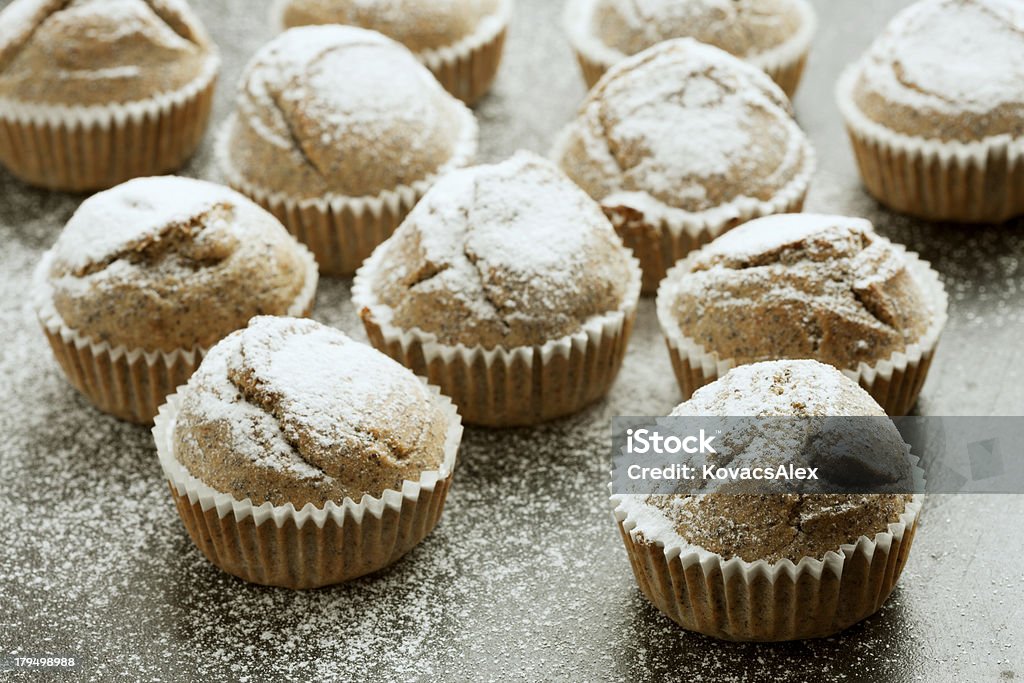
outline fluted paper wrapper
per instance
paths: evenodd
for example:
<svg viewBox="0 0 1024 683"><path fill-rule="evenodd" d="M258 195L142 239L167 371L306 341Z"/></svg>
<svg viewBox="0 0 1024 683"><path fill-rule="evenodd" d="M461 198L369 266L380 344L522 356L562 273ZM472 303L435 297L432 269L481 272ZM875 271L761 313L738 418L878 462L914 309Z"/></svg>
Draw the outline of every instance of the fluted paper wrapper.
<svg viewBox="0 0 1024 683"><path fill-rule="evenodd" d="M628 56L618 50L606 45L597 37L593 35L591 17L598 0L568 0L563 21L587 87L591 89L612 66ZM771 50L745 59L766 72L791 99L795 93L803 73L816 29L816 16L810 4L798 0L796 6L801 15L801 27L795 35Z"/></svg>
<svg viewBox="0 0 1024 683"><path fill-rule="evenodd" d="M65 324L53 303L52 294L47 278L53 254L47 251L34 274L33 304L36 314L56 359L70 383L102 411L129 422L151 424L160 406L177 387L185 383L198 367L208 349L201 347L175 349L171 352L131 348L92 339ZM300 245L307 272L304 287L286 313L289 317L307 316L312 312L318 278L316 264L311 253Z"/></svg>
<svg viewBox="0 0 1024 683"><path fill-rule="evenodd" d="M837 88L837 97L863 182L869 193L883 204L896 211L927 220L969 223L999 223L1024 213L1024 137L998 136L970 143L921 138L897 133L867 118L853 101L852 94L857 72L852 68L843 73Z"/></svg>
<svg viewBox="0 0 1024 683"><path fill-rule="evenodd" d="M915 253L905 251L904 247L893 244L894 248L903 251L910 271L929 304L933 316L929 327L917 342L873 365L861 363L856 370L842 369L844 373L866 390L890 416L905 416L911 411L923 387L936 348L947 319L948 297L937 273ZM718 353L706 348L694 339L685 335L676 321L671 307L677 298L674 284L688 267L688 260L684 260L674 267L659 289L656 306L659 323L663 332L676 377L685 400L701 387L721 377L738 363L732 358L720 358Z"/></svg>
<svg viewBox="0 0 1024 683"><path fill-rule="evenodd" d="M370 273L377 268L378 250L360 269L353 284L352 297L372 345L436 385L454 401L466 423L494 427L525 426L574 413L605 396L616 378L626 351L635 318L641 278L638 265L633 258L633 278L619 309L591 319L576 333L536 346L485 348L481 346L449 345L438 343L435 336L418 329L402 330L391 323L391 309L378 301L372 289Z"/></svg>
<svg viewBox="0 0 1024 683"><path fill-rule="evenodd" d="M602 208L625 244L639 261L643 272L642 294L654 294L671 267L687 255L731 229L756 218L781 213L797 213L801 211L808 191L816 163L814 150L809 143L804 145L804 165L792 180L767 201L761 201L745 198L698 213L670 210L657 215L648 215L626 206L614 206L608 198L600 201ZM571 131L567 126L560 134L553 147L551 156L557 162L561 159Z"/></svg>
<svg viewBox="0 0 1024 683"><path fill-rule="evenodd" d="M331 501L319 509L310 504L297 511L293 505L275 506L268 502L259 505L213 489L191 475L175 457L173 436L175 420L182 398L173 393L157 415L153 429L158 456L183 523L196 546L216 567L252 583L299 589L315 588L344 582L389 566L422 541L438 524L451 483L462 431L459 416L449 399L437 395L450 419L440 469L423 472L418 481L404 480L401 490L387 490L379 497L364 495L358 503L349 498L337 503Z"/></svg>
<svg viewBox="0 0 1024 683"><path fill-rule="evenodd" d="M765 561L748 562L738 558L725 559L719 554L669 541L636 539L636 521L629 513L622 496L612 496L613 514L641 591L661 611L686 629L721 639L741 641L780 641L831 636L876 612L890 595L905 565L914 537L924 496L917 493L907 505L899 520L872 538L861 536L856 542L827 553L823 559L805 557L795 564L787 559L772 564Z"/></svg>
<svg viewBox="0 0 1024 683"><path fill-rule="evenodd" d="M462 107L462 134L450 159L433 175L409 185L400 186L370 197L349 197L333 195L312 199L302 199L260 187L248 181L243 172L232 165L228 148L230 133L234 118L233 114L219 131L216 143L216 155L227 184L248 197L278 218L295 237L313 252L322 274L333 276L351 276L376 247L390 236L429 188L441 175L469 164L476 152L477 124L471 111Z"/></svg>
<svg viewBox="0 0 1024 683"><path fill-rule="evenodd" d="M469 105L476 103L490 88L497 74L502 57L507 30L513 7L513 0L499 0L499 6L496 12L483 20L474 32L454 44L440 48L413 53L428 68L447 91ZM283 19L283 13L289 0L275 0L270 9L271 23L278 31L286 30Z"/></svg>
<svg viewBox="0 0 1024 683"><path fill-rule="evenodd" d="M180 90L136 102L98 106L29 105L8 100L0 100L0 162L15 176L29 184L54 190L78 192L106 189L132 178L157 175L175 170L184 164L201 142L208 123L220 63L217 55L211 55L202 73L191 83Z"/></svg>

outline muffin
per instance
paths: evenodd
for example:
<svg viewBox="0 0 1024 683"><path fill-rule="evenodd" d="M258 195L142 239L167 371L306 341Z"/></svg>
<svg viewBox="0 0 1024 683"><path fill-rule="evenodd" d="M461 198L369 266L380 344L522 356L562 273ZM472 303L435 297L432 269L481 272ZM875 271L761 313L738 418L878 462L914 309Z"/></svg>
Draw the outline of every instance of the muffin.
<svg viewBox="0 0 1024 683"><path fill-rule="evenodd" d="M925 219L974 223L1000 222L1024 213L1024 164L1020 152L1024 138L1024 92L1019 65L1024 58L1024 14L1018 4L1001 0L922 0L898 14L862 57L842 74L836 93L867 192L889 208Z"/></svg>
<svg viewBox="0 0 1024 683"><path fill-rule="evenodd" d="M438 181L390 239L380 246L356 275L352 297L373 345L440 387L456 403L465 422L491 426L527 425L575 412L605 395L619 370L633 324L640 285L640 269L595 203L547 160L522 151L504 162L456 171Z"/></svg>
<svg viewBox="0 0 1024 683"><path fill-rule="evenodd" d="M717 48L688 39L670 40L616 64L587 96L576 119L561 133L552 155L563 170L601 205L626 243L638 257L644 271L643 292L652 294L670 266L690 251L743 222L762 215L801 210L813 170L814 153L806 137L794 121L788 99L764 73Z"/></svg>
<svg viewBox="0 0 1024 683"><path fill-rule="evenodd" d="M288 30L258 51L246 67L234 111L224 125L217 141L219 162L229 184L269 210L315 254L323 274L351 275L379 243L388 237L438 176L466 164L476 151L477 126L473 114L460 102L448 94L407 49L378 33L357 28L340 26L311 26Z"/></svg>
<svg viewBox="0 0 1024 683"><path fill-rule="evenodd" d="M913 253L875 233L868 220L839 216L795 214L765 217L746 224L690 255L671 270L658 292L657 307L658 316L684 398L736 365L772 359L813 359L833 365L860 383L890 415L905 415L911 410L920 392L947 316L947 297L937 274Z"/></svg>
<svg viewBox="0 0 1024 683"><path fill-rule="evenodd" d="M476 102L489 90L499 68L512 7L512 0L434 0L427 2L416 0L276 0L272 7L273 23L283 30L304 25L347 24L377 31L405 45L435 76L449 92L469 104Z"/></svg>
<svg viewBox="0 0 1024 683"><path fill-rule="evenodd" d="M49 189L75 191L104 189L134 177L166 173L183 165L199 145L207 126L219 64L218 53L193 11L181 0L152 3L141 0L78 0L69 3L50 0L15 0L0 13L0 163L22 181Z"/></svg>
<svg viewBox="0 0 1024 683"><path fill-rule="evenodd" d="M36 312L56 357L71 383L102 410L129 421L149 423L168 394L185 382L198 365L206 349L256 315L307 315L312 308L317 281L316 261L270 214L229 188L189 178L166 176L134 179L86 200L71 217L53 248L46 252L35 272L33 297Z"/></svg>
<svg viewBox="0 0 1024 683"><path fill-rule="evenodd" d="M185 528L199 549L219 568L250 582L300 589L334 584L381 569L397 560L421 541L438 523L451 480L462 429L458 414L448 400L391 359L333 329L309 320L261 316L215 345L188 383L160 409L153 431L160 461Z"/></svg>
<svg viewBox="0 0 1024 683"><path fill-rule="evenodd" d="M851 423L870 425L870 453L837 453L842 460L869 457L872 468L891 493L845 493L845 480L829 481L843 469L825 466L837 455L825 447L810 456L792 447L792 429L802 429L804 442L814 439L828 423L815 419L785 420L789 433L774 432L771 419L728 422L727 436L747 445L756 434L755 460L771 455L777 463L818 465L817 494L794 488L794 493L745 493L736 481L705 488L700 478L673 494L613 494L614 516L641 591L657 608L685 628L726 640L776 641L830 636L876 612L889 596L908 558L923 501L923 476L891 420L877 420L885 413L857 384L833 368L813 360L761 362L735 368L676 408L671 415L690 417L727 416L781 417L866 416L877 418Z"/></svg>
<svg viewBox="0 0 1024 683"><path fill-rule="evenodd" d="M741 0L737 2L705 0L569 0L565 14L566 29L588 86L592 87L610 67L627 57L643 51L664 40L688 37L724 50L764 70L791 98L797 89L811 45L816 26L816 16L807 0Z"/></svg>

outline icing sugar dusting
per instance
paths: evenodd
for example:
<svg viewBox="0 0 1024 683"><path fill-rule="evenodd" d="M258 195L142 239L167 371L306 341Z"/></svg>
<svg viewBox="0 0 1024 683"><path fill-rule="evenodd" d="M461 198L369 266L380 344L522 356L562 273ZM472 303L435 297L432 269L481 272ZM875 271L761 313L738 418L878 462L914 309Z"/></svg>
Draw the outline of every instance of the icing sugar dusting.
<svg viewBox="0 0 1024 683"><path fill-rule="evenodd" d="M862 62L862 78L888 99L908 106L937 111L968 111L984 113L1002 104L1021 104L1024 99L1024 5L1012 0L924 0L899 13L871 47Z"/></svg>
<svg viewBox="0 0 1024 683"><path fill-rule="evenodd" d="M123 251L131 245L157 236L169 225L188 221L218 205L250 204L249 200L229 188L205 181L175 176L158 176L145 178L137 178L90 197L82 203L68 222L54 247L58 260L71 270L78 270L103 261Z"/></svg>

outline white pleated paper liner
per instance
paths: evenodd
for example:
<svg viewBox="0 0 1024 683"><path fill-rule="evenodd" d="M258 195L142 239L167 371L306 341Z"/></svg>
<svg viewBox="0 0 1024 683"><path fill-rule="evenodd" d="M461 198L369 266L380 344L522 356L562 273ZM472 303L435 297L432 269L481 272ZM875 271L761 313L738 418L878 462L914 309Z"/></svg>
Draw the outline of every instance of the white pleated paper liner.
<svg viewBox="0 0 1024 683"><path fill-rule="evenodd" d="M215 146L217 162L229 186L247 196L278 218L293 235L314 253L322 274L336 276L351 276L380 243L387 239L435 181L450 171L466 166L473 160L477 149L478 128L474 114L464 106L460 106L459 126L461 133L450 158L431 175L413 183L386 190L374 196L352 197L334 194L311 198L297 198L277 190L262 187L249 181L244 171L233 164L229 150L230 138L237 114L232 113L218 131Z"/></svg>
<svg viewBox="0 0 1024 683"><path fill-rule="evenodd" d="M644 495L612 495L610 505L640 590L658 609L686 629L724 640L749 641L780 641L831 636L876 612L890 595L906 563L919 520L924 494L914 494L897 521L870 537L865 535L818 558L805 556L795 563L788 559L772 563L763 560L748 562L738 557L728 558L686 542L674 531L655 538L636 538L645 515L654 514L643 501ZM908 448L907 453L914 464L915 491L924 491L924 475Z"/></svg>
<svg viewBox="0 0 1024 683"><path fill-rule="evenodd" d="M429 387L449 419L440 469L424 471L418 480L404 480L401 490L387 489L379 498L366 494L358 502L350 498L316 507L310 503L298 510L291 504L279 506L266 502L258 505L248 498L241 500L212 488L192 475L175 457L174 424L186 387L181 387L160 409L153 428L158 457L185 528L200 551L217 567L249 582L299 589L316 588L346 581L389 566L423 540L438 524L450 486L463 430L460 418L452 402L432 386Z"/></svg>
<svg viewBox="0 0 1024 683"><path fill-rule="evenodd" d="M441 344L435 335L417 328L402 329L392 323L393 309L379 301L372 288L372 273L381 266L379 249L360 268L353 283L352 297L373 346L435 384L456 403L466 423L495 427L530 425L574 413L605 395L617 376L630 338L641 287L641 271L636 259L631 258L631 280L618 310L590 318L578 332L539 345L508 348Z"/></svg>
<svg viewBox="0 0 1024 683"><path fill-rule="evenodd" d="M94 339L67 325L54 306L53 295L48 276L54 256L52 250L44 254L33 275L32 304L56 359L70 383L102 411L128 421L143 424L151 424L159 407L178 386L184 384L198 367L207 351L205 347L179 348L171 352L128 347ZM284 314L295 317L307 317L313 309L318 281L316 262L311 252L301 245L296 245L307 270L303 288Z"/></svg>
<svg viewBox="0 0 1024 683"><path fill-rule="evenodd" d="M903 252L910 273L922 290L932 315L929 326L921 338L904 349L872 365L861 362L855 370L839 368L869 393L890 416L903 416L911 411L923 386L942 331L947 321L948 297L937 273L915 253L907 251L902 245L893 244L894 248ZM719 354L686 335L676 320L671 308L678 297L677 282L690 267L690 259L685 259L672 268L658 291L656 307L658 318L684 400L699 388L719 378L738 364L734 358L721 358Z"/></svg>
<svg viewBox="0 0 1024 683"><path fill-rule="evenodd" d="M213 50L206 61L200 74L183 88L138 101L103 105L39 105L0 97L0 161L13 175L30 184L50 189L76 192L105 189L132 178L156 175L172 171L184 164L201 142L207 126L220 65L219 55Z"/></svg>
<svg viewBox="0 0 1024 683"><path fill-rule="evenodd" d="M859 73L855 65L841 75L836 88L836 96L855 155L862 180L869 193L882 203L897 211L928 220L973 223L999 223L1024 213L1024 137L1002 135L971 142L945 141L898 133L868 118L853 100L853 91Z"/></svg>
<svg viewBox="0 0 1024 683"><path fill-rule="evenodd" d="M702 212L691 212L665 205L661 211L643 213L626 206L616 206L613 197L597 200L627 246L639 260L643 271L643 294L654 294L669 269L688 254L713 240L727 231L753 219L781 213L797 213L801 211L816 167L816 155L809 140L802 145L804 163L799 172L770 198L762 201L751 197L739 197L732 201ZM560 132L549 156L561 167L571 130L571 123Z"/></svg>

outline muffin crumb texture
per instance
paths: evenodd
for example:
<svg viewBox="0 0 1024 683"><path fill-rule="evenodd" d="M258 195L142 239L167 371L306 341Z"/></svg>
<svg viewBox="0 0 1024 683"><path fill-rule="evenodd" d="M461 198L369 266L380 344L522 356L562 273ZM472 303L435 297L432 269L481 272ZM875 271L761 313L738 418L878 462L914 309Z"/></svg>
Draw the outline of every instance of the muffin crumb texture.
<svg viewBox="0 0 1024 683"><path fill-rule="evenodd" d="M907 266L906 257L864 219L806 214L782 214L754 220L730 232L690 257L671 274L663 295L672 297L671 309L682 332L722 359L735 359L738 364L776 358L813 358L840 368L855 370L862 361L872 366L920 339L929 327L934 313Z"/></svg>
<svg viewBox="0 0 1024 683"><path fill-rule="evenodd" d="M179 0L148 2L144 0L16 0L0 14L0 98L41 105L88 106L131 102L182 89L205 72L215 49L188 4Z"/></svg>
<svg viewBox="0 0 1024 683"><path fill-rule="evenodd" d="M970 142L1001 135L1024 136L1024 82L1020 71L1024 58L1024 5L1013 0L926 0L914 4L897 15L857 64L852 98L860 111L871 120L901 134L930 139Z"/></svg>
<svg viewBox="0 0 1024 683"><path fill-rule="evenodd" d="M659 219L681 221L694 214L720 211L724 220L733 219L769 200L806 173L813 159L808 140L793 119L789 100L764 72L718 49L684 38L665 42L614 66L587 96L575 121L567 128L559 145L559 165L610 213L638 213L654 224Z"/></svg>
<svg viewBox="0 0 1024 683"><path fill-rule="evenodd" d="M442 463L449 419L435 395L413 373L366 345L355 342L340 332L308 320L260 317L213 348L181 394L183 401L174 426L175 456L191 475L216 490L260 504L268 501L277 506L292 504L299 510L308 503L321 508L328 500L340 505L346 497L359 502L365 493L378 498L386 489L401 490L403 480L418 480L422 471L438 469Z"/></svg>
<svg viewBox="0 0 1024 683"><path fill-rule="evenodd" d="M48 277L54 306L65 324L93 340L131 348L170 351L180 348L208 347L259 314L286 314L307 284L311 262L304 259L299 246L274 217L231 189L203 181L168 176L136 179L88 198L74 213L55 244Z"/></svg>
<svg viewBox="0 0 1024 683"><path fill-rule="evenodd" d="M620 310L637 275L629 254L598 206L549 162L533 154L520 152L505 162L462 170L445 176L426 195L375 258L376 266L369 279L379 302L392 309L391 323L403 329L417 328L435 335L441 344L492 347L534 346L577 332L590 318Z"/></svg>
<svg viewBox="0 0 1024 683"><path fill-rule="evenodd" d="M879 419L864 420L863 434L851 435L861 441L862 450L850 456L892 482L894 493L869 494L807 493L752 494L737 492L738 483L728 483L710 492L652 495L630 504L637 523L636 539L650 543L657 541L704 549L728 559L738 557L749 562L763 560L772 563L787 559L795 563L804 557L822 559L826 553L865 536L871 538L898 521L911 497L912 476L906 447L894 425L866 392L834 368L814 361L775 361L737 367L715 383L701 389L671 414L681 416L756 416L762 418L793 416L871 416ZM810 453L822 457L833 457L814 443L826 437L815 420L782 421L775 430L770 419L751 422L748 431L739 425L721 438L724 444L742 444L735 453L724 447L715 466L795 464L799 466L822 463L806 459ZM820 472L823 479L844 476L846 468L834 462Z"/></svg>

